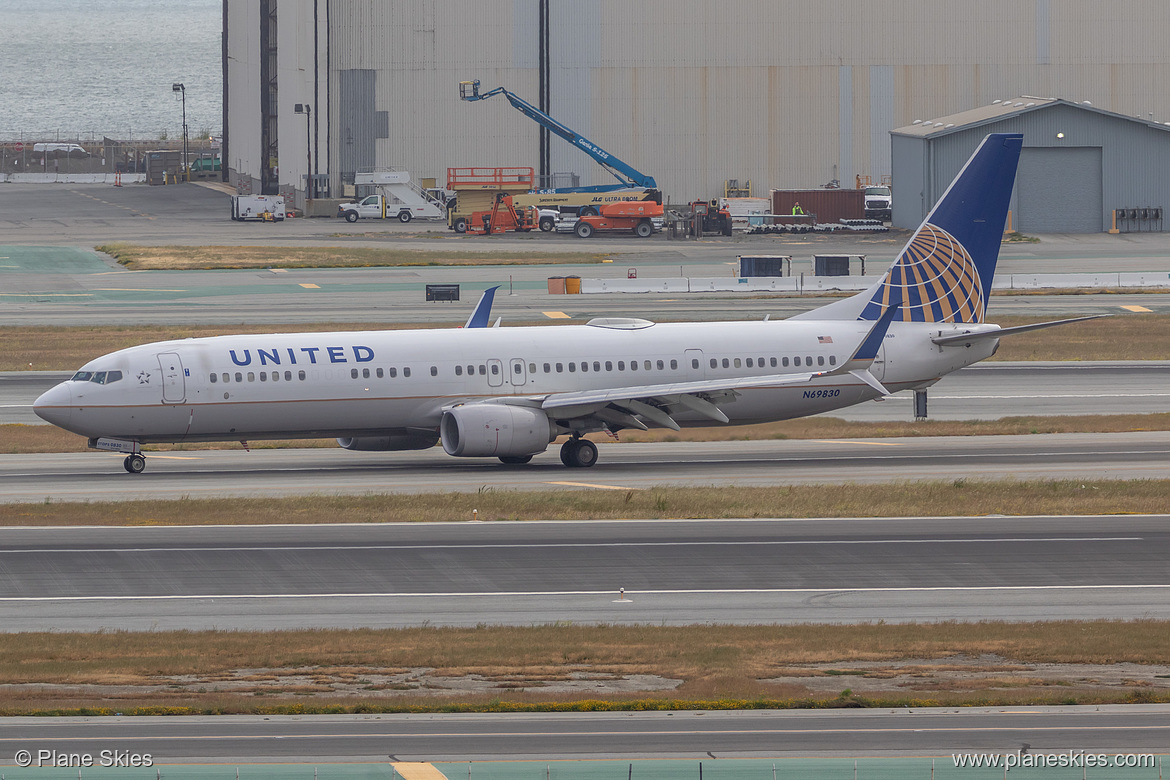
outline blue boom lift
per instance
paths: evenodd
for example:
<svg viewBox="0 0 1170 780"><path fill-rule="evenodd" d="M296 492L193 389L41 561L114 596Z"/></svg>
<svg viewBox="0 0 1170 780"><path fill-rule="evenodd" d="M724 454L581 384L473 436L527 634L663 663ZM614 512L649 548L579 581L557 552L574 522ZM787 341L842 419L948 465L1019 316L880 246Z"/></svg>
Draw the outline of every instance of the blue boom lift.
<svg viewBox="0 0 1170 780"><path fill-rule="evenodd" d="M657 189L655 179L637 170L503 87L499 87L482 94L478 91L481 83L477 80L460 82L460 98L466 101L483 100L502 93L516 109L552 132L586 153L618 180L619 184L554 189L553 192L566 193L607 192L628 188Z"/></svg>

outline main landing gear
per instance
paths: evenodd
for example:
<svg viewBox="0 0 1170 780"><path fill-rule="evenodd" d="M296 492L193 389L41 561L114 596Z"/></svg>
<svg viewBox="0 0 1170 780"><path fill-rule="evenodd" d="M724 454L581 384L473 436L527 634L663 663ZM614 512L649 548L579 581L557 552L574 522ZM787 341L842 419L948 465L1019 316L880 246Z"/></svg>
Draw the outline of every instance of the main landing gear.
<svg viewBox="0 0 1170 780"><path fill-rule="evenodd" d="M127 456L124 460L123 464L126 471L132 474L139 474L143 472L147 463L143 455L135 453Z"/></svg>
<svg viewBox="0 0 1170 780"><path fill-rule="evenodd" d="M576 467L585 468L593 466L597 461L598 455L597 446L587 439L574 437L565 442L562 446L560 452L560 457L563 464L568 467Z"/></svg>

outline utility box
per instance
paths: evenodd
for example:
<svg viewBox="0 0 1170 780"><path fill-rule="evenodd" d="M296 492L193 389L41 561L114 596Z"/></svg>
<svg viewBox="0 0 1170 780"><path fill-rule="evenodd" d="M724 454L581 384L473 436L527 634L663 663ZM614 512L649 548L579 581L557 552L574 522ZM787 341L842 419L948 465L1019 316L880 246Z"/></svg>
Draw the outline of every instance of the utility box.
<svg viewBox="0 0 1170 780"><path fill-rule="evenodd" d="M740 266L739 277L772 277L791 276L791 256L769 255L757 255L755 256L739 256Z"/></svg>
<svg viewBox="0 0 1170 780"><path fill-rule="evenodd" d="M814 276L850 276L850 255L814 255Z"/></svg>

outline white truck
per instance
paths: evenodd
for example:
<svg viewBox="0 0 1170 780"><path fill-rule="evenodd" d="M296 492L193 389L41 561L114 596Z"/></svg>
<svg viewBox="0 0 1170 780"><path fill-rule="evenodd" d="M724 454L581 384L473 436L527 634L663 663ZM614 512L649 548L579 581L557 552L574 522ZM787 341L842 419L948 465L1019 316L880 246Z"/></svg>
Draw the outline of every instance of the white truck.
<svg viewBox="0 0 1170 780"><path fill-rule="evenodd" d="M433 218L444 217L446 213L446 204L436 196L420 187L411 180L409 172L392 170L378 170L355 173L355 185L372 185L379 191L356 202L339 203L337 216L352 222L362 219L377 219L396 218L405 224L415 218Z"/></svg>
<svg viewBox="0 0 1170 780"><path fill-rule="evenodd" d="M231 219L239 221L284 221L286 214L284 196L270 196L236 195L231 198Z"/></svg>
<svg viewBox="0 0 1170 780"><path fill-rule="evenodd" d="M864 188L864 209L866 218L887 221L892 220L892 195L891 188L887 186L869 186Z"/></svg>

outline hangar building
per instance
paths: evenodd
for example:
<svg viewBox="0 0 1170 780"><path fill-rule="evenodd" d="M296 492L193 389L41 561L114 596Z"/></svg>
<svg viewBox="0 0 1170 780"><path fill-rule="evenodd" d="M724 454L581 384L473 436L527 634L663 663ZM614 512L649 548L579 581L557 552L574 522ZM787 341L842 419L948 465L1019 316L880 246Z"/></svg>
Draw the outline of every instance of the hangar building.
<svg viewBox="0 0 1170 780"><path fill-rule="evenodd" d="M484 91L503 85L642 172L654 176L672 203L721 195L728 179L751 182L757 196L769 190L880 181L893 173L890 132L914 121L966 111L1018 94L1074 96L1106 111L1170 122L1170 4L1162 0L921 0L726 0L441 0L224 0L225 177L242 192L284 193L303 203L311 156L320 196L340 197L358 169L394 167L443 181L448 167L529 165L545 176L572 171L584 186L613 181L593 160L516 111L501 97L473 103L459 100L458 82L480 78Z"/></svg>
<svg viewBox="0 0 1170 780"><path fill-rule="evenodd" d="M1011 205L1013 228L1024 233L1096 233L1113 228L1113 210L1137 211L1132 220L1127 212L1122 218L1122 227L1128 230L1162 230L1162 208L1170 204L1170 126L1149 119L1129 117L1070 100L1021 97L951 115L912 123L892 131L892 150L896 187L892 224L906 228L917 227L985 135L994 132L1020 132L1025 136Z"/></svg>

